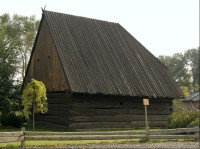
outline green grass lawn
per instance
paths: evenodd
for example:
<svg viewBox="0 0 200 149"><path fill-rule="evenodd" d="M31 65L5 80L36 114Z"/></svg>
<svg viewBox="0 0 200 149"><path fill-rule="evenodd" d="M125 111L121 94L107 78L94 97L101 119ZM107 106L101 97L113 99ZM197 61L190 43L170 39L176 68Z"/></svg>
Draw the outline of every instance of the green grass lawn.
<svg viewBox="0 0 200 149"><path fill-rule="evenodd" d="M142 139L119 139L115 140L84 140L66 141L27 141L25 142L25 146L30 147L44 147L61 146L80 145L97 144L113 143L117 144L134 143L143 143L147 142L142 140ZM0 148L19 148L20 146L20 142L12 142L8 143L0 143ZM170 140L168 139L164 139L160 140L156 139L151 139L153 140L148 140L148 143L166 142ZM191 140L178 139L174 140L174 139L170 141L193 141Z"/></svg>
<svg viewBox="0 0 200 149"><path fill-rule="evenodd" d="M61 146L78 145L83 145L94 144L111 143L122 143L133 142L137 142L140 140L138 139L132 139L128 140L124 139L125 140L119 139L117 140L81 140L65 141L27 141L26 140L25 145L30 147L39 146ZM20 142L11 142L9 143L2 143L0 144L0 148L5 147L9 148L13 147L11 148L16 148L20 146Z"/></svg>

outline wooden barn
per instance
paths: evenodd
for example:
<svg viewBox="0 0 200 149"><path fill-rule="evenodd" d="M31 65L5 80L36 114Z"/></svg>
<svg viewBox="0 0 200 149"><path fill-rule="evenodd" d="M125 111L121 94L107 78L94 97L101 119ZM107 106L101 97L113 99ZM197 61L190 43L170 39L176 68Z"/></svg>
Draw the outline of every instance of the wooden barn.
<svg viewBox="0 0 200 149"><path fill-rule="evenodd" d="M197 93L194 93L185 99L181 101L183 101L183 109L187 111L194 110L199 110L200 108L200 92L195 92Z"/></svg>
<svg viewBox="0 0 200 149"><path fill-rule="evenodd" d="M48 100L48 113L40 117L40 120L47 122L65 126L69 128L127 128L144 127L144 107L142 101L143 98L150 98L150 104L148 107L148 117L150 127L162 127L166 125L168 115L171 113L172 99L182 96L182 94L169 73L166 67L126 30L120 24L104 21L76 16L54 12L44 10L37 35L35 41L24 81L23 88L34 78L41 81L46 85Z"/></svg>

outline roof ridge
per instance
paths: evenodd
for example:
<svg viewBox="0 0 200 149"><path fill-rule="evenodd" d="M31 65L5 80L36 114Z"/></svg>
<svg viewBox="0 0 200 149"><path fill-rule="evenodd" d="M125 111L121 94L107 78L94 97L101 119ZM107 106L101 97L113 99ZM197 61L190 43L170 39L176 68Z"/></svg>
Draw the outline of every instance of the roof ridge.
<svg viewBox="0 0 200 149"><path fill-rule="evenodd" d="M43 13L47 12L60 14L61 15L66 15L70 16L75 17L86 19L97 21L107 22L108 23L114 24L118 24L120 23L114 22L113 22L105 20L98 19L86 17L77 15L69 14L64 13L60 12L52 11L47 10L43 10Z"/></svg>

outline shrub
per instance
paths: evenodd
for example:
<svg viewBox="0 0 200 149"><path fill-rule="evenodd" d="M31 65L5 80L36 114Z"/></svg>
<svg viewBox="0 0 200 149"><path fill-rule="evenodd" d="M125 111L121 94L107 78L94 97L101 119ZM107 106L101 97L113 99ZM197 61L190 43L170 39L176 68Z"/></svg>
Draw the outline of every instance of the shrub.
<svg viewBox="0 0 200 149"><path fill-rule="evenodd" d="M169 116L168 123L168 127L171 128L185 128L193 125L197 123L198 122L192 122L195 121L197 119L199 119L199 111L191 111L179 110L174 112Z"/></svg>
<svg viewBox="0 0 200 149"><path fill-rule="evenodd" d="M150 141L151 140L147 137L143 138L142 138L137 142L141 143L145 143Z"/></svg>
<svg viewBox="0 0 200 149"><path fill-rule="evenodd" d="M199 118L196 119L189 124L188 127L200 127L199 120Z"/></svg>
<svg viewBox="0 0 200 149"><path fill-rule="evenodd" d="M22 126L23 120L21 116L19 114L18 116L14 113L11 113L7 114L2 114L1 120L1 124L5 126L10 126L17 127L18 128Z"/></svg>

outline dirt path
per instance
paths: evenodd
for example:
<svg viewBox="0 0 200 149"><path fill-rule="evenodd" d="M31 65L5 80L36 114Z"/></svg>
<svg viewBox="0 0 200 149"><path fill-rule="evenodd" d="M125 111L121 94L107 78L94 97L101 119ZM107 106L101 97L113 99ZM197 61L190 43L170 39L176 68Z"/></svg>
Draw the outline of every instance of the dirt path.
<svg viewBox="0 0 200 149"><path fill-rule="evenodd" d="M200 149L200 147L199 142L164 142L160 143L133 143L115 144L97 144L79 145L74 145L55 147L33 147L31 148L46 149L57 149L55 148L62 149L68 148L73 149L105 149L109 148L107 149L131 149L129 148L134 149Z"/></svg>

